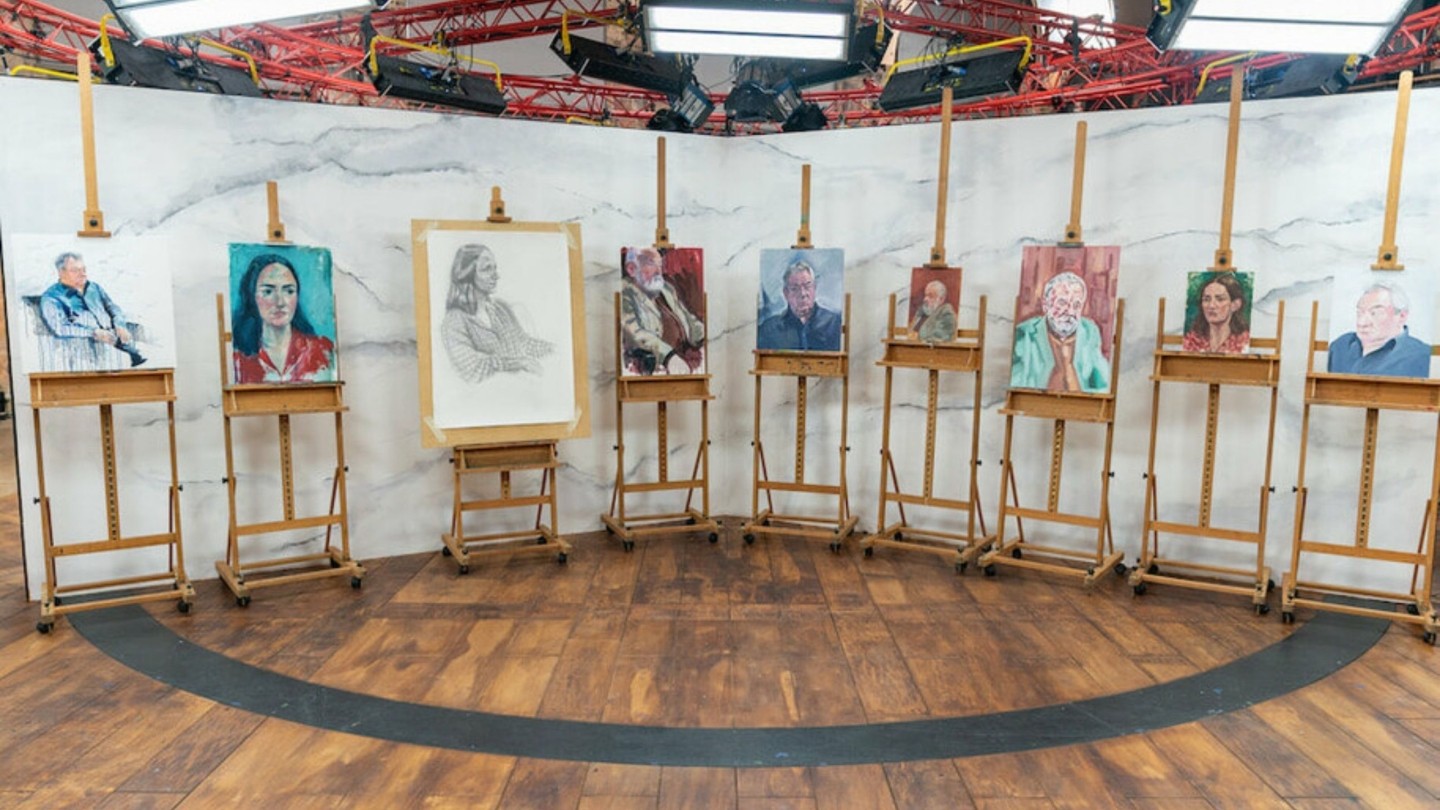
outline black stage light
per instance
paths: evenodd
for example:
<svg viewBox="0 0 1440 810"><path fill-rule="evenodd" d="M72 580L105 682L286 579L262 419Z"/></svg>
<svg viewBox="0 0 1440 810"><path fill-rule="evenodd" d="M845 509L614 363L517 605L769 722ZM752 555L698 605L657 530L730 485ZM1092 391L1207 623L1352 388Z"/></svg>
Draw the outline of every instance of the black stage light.
<svg viewBox="0 0 1440 810"><path fill-rule="evenodd" d="M806 102L797 107L785 121L781 131L788 132L818 131L827 127L828 121L820 107L812 102Z"/></svg>
<svg viewBox="0 0 1440 810"><path fill-rule="evenodd" d="M605 43L583 37L567 36L562 33L555 36L551 43L551 50L565 62L576 74L655 91L674 96L681 95L688 77L687 72L676 58L655 56L622 51Z"/></svg>
<svg viewBox="0 0 1440 810"><path fill-rule="evenodd" d="M370 79L379 93L393 97L497 115L505 111L507 102L503 94L497 89L493 80L486 77L460 73L451 68L422 64L394 57L376 54L372 59L376 69Z"/></svg>
<svg viewBox="0 0 1440 810"><path fill-rule="evenodd" d="M1250 71L1245 74L1242 95L1245 100L1333 94L1344 92L1353 84L1358 72L1358 59L1343 55L1318 55ZM1232 73L1231 78L1209 82L1196 94L1195 103L1220 102L1229 100L1231 80L1236 74Z"/></svg>
<svg viewBox="0 0 1440 810"><path fill-rule="evenodd" d="M956 58L932 66L894 74L887 82L878 101L880 108L886 112L939 104L945 87L951 88L953 98L981 98L1017 92L1021 83L1026 54L1023 50L1013 49Z"/></svg>
<svg viewBox="0 0 1440 810"><path fill-rule="evenodd" d="M209 63L189 55L114 39L108 41L109 59L99 39L89 46L98 61L104 68L103 77L112 84L228 95L262 97L262 91L248 72Z"/></svg>

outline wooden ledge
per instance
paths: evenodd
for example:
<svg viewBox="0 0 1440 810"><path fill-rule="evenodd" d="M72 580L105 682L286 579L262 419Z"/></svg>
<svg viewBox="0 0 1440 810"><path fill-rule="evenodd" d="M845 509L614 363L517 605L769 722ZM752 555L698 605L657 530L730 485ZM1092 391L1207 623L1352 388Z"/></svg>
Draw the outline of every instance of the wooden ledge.
<svg viewBox="0 0 1440 810"><path fill-rule="evenodd" d="M1440 380L1403 377L1391 377L1311 372L1307 374L1305 400L1309 404L1433 412L1440 411Z"/></svg>
<svg viewBox="0 0 1440 810"><path fill-rule="evenodd" d="M37 408L156 402L174 402L174 369L154 369L107 372L43 372L30 374L31 406Z"/></svg>
<svg viewBox="0 0 1440 810"><path fill-rule="evenodd" d="M1017 415L1040 418L1105 423L1111 423L1114 418L1114 393L1091 394L1034 390L1012 389L1007 392L1005 405L999 412L1004 415Z"/></svg>
<svg viewBox="0 0 1440 810"><path fill-rule="evenodd" d="M757 375L776 375L814 377L842 377L848 374L848 354L844 352L814 352L753 350L755 363L750 373Z"/></svg>
<svg viewBox="0 0 1440 810"><path fill-rule="evenodd" d="M1274 387L1278 384L1280 357L1273 354L1211 354L1165 350L1154 352L1155 364L1152 380L1161 381Z"/></svg>
<svg viewBox="0 0 1440 810"><path fill-rule="evenodd" d="M274 415L278 414L342 412L347 410L343 402L343 382L325 383L276 384L272 385L254 384L233 385L224 389L222 395L225 416L246 415Z"/></svg>

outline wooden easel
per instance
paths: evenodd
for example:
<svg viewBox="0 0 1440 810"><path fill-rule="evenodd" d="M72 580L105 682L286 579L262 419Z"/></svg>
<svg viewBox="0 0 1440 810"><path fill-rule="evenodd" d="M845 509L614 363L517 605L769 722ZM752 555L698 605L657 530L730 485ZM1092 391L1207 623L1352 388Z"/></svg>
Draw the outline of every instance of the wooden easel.
<svg viewBox="0 0 1440 810"><path fill-rule="evenodd" d="M226 349L233 336L225 327L225 295L216 294L216 307L226 460L226 483L229 512L226 559L215 563L217 573L242 608L251 604L251 589L349 575L352 588L361 588L366 571L362 564L352 558L350 551L343 421L343 385L342 381L286 384L230 384L231 353ZM238 484L235 466L232 417L273 416L278 418L282 516L279 520L240 524L236 500ZM334 414L336 463L327 513L311 517L296 517L291 417L297 414ZM323 551L246 563L241 560L241 538L324 526L325 532ZM284 226L279 217L278 185L272 180L267 185L268 226L266 243L287 244ZM340 537L338 549L332 543L333 531L338 528ZM296 569L321 562L328 564L323 568Z"/></svg>
<svg viewBox="0 0 1440 810"><path fill-rule="evenodd" d="M1123 341L1125 299L1120 299L1116 308L1109 392L1101 394L1008 389L1002 413L1006 419L997 532L988 549L978 560L987 576L995 576L999 564L1080 577L1088 587L1108 570L1124 576L1123 553L1115 551L1108 499L1114 434L1115 400ZM1069 421L1096 423L1105 426L1105 435L1098 517L1059 511L1063 458L1067 427ZM1043 509L1020 507L1017 490L1018 484L1012 457L1012 439L1015 416L1053 420L1047 506ZM1024 519L1092 528L1097 534L1092 552L1032 543L1026 538L1023 523ZM1086 126L1084 121L1077 123L1071 214L1061 246L1082 246L1080 219L1083 185ZM1007 520L1014 516L1018 535L1006 538ZM1078 563L1083 567L1075 568L1066 562Z"/></svg>
<svg viewBox="0 0 1440 810"><path fill-rule="evenodd" d="M1269 612L1268 595L1274 585L1265 556L1269 499L1273 491L1271 479L1285 302L1279 302L1275 337L1250 339L1250 354L1200 354L1178 350L1185 337L1165 334L1165 298L1160 299L1153 375L1152 413L1147 468L1142 555L1128 582L1137 596L1145 593L1151 582L1216 592L1250 596L1257 615ZM1270 398L1263 481L1260 486L1258 523L1254 532L1211 526L1215 461L1222 386L1269 387ZM1155 462L1162 383L1200 383L1208 386L1207 414L1197 523L1190 525L1160 520ZM1241 65L1232 72L1228 139L1220 237L1211 271L1234 272L1234 260L1230 249L1242 90ZM1245 543L1255 545L1255 564L1249 569L1198 563L1160 554L1159 539L1161 533ZM1249 579L1245 585L1216 581L1216 577ZM1176 570L1206 578L1177 575Z"/></svg>
<svg viewBox="0 0 1440 810"><path fill-rule="evenodd" d="M621 293L614 296L616 383L616 476L609 513L600 517L607 531L620 540L626 552L632 550L636 539L644 536L696 531L708 532L709 542L718 542L720 524L710 516L708 405L714 398L709 389L708 350L704 373L698 374L645 376L626 376L624 370ZM627 483L625 472L624 410L627 404L655 404L657 411L658 482ZM700 407L701 435L692 472L687 480L669 479L668 406L677 402L698 402ZM683 511L676 513L626 515L626 493L669 491L686 490L687 496ZM666 166L665 137L657 138L657 226L654 246L660 250L672 248L666 223ZM692 505L696 489L701 493L701 508L697 510Z"/></svg>
<svg viewBox="0 0 1440 810"><path fill-rule="evenodd" d="M85 610L176 599L179 612L188 613L195 594L184 568L176 445L173 368L99 373L41 372L29 374L38 495L35 500L40 509L45 572L37 631L47 634L53 628L56 617ZM41 412L46 408L98 406L107 527L105 539L57 545L45 475ZM166 403L170 467L167 532L126 537L121 530L118 462L115 447L114 405ZM159 546L168 547L168 563L166 571L88 582L60 585L56 562L57 558ZM81 50L76 61L80 88L82 144L87 201L80 238L109 238L99 206L94 131L92 84L89 54ZM62 604L63 595L84 592L95 594L97 598ZM129 587L165 583L164 588L133 592ZM118 588L127 589L115 596L103 592Z"/></svg>
<svg viewBox="0 0 1440 810"><path fill-rule="evenodd" d="M848 415L850 322L850 297L847 292L842 317L842 347L840 352L793 352L754 350L754 366L750 372L755 379L752 468L752 517L741 526L745 543L752 545L757 534L782 534L829 541L831 551L839 552L844 539L854 532L858 519L850 513L846 469L848 446ZM842 384L841 425L838 484L826 485L806 482L805 458L808 381L810 377L841 379ZM794 480L789 482L770 480L761 435L763 379L768 376L791 377L797 382ZM837 507L834 517L775 513L772 495L775 491L806 493L836 497ZM805 164L802 169L801 220L794 249L812 248L809 222L811 165ZM760 509L760 495L764 491L767 507Z"/></svg>
<svg viewBox="0 0 1440 810"><path fill-rule="evenodd" d="M860 542L866 556L871 556L875 546L936 554L951 559L961 571L987 534L979 499L977 473L982 403L984 343L987 308L986 297L980 297L977 329L957 329L958 341L931 343L910 339L904 318L897 328L896 296L891 294L883 359L876 363L885 369L885 386L877 531ZM965 499L935 497L934 484L940 372L960 372L974 375L969 473ZM903 493L890 444L894 372L898 367L927 371L928 385L923 482L920 494ZM947 87L942 94L941 140L935 241L926 267L945 269L945 220L951 134L952 89ZM921 528L910 523L905 512L905 504L965 512L967 524L963 533ZM893 502L898 508L899 522L888 523L888 507Z"/></svg>
<svg viewBox="0 0 1440 810"><path fill-rule="evenodd" d="M472 561L498 556L556 553L558 563L565 564L573 547L559 534L557 492L558 440L536 440L457 445L452 452L452 511L449 531L441 536L443 556L455 558L459 575L468 574ZM536 506L536 517L532 529L467 535L464 528L464 518L467 513ZM474 476L496 475L500 482L499 498L465 500L463 483ZM517 497L511 488L513 473L539 469L541 476L538 495ZM509 223L499 186L494 186L492 190L488 222ZM541 521L547 505L550 513L548 525Z"/></svg>
<svg viewBox="0 0 1440 810"><path fill-rule="evenodd" d="M1415 553L1369 547L1370 523L1374 501L1374 480L1379 419L1382 411L1416 411L1440 414L1440 379L1334 374L1316 370L1316 353L1329 351L1329 341L1317 340L1318 302L1312 304L1305 401L1302 423L1294 537L1289 569L1281 581L1282 619L1293 623L1295 607L1307 607L1421 625L1424 641L1434 645L1440 626L1440 617L1432 601L1434 540L1440 508L1440 423L1437 427L1432 459L1431 482ZM1311 408L1316 405L1363 408L1365 412L1364 440L1360 466L1357 519L1352 543L1305 540L1305 512L1309 495L1305 482ZM1341 557L1357 561L1352 570L1369 561L1412 565L1411 591L1407 593L1376 590L1300 579L1300 560L1304 553ZM1404 270L1399 262L1395 236L1404 145L1413 75L1408 71L1401 74L1382 243L1373 270ZM1407 613L1298 595L1300 589L1320 595L1357 596L1405 605ZM1432 357L1440 353L1440 347L1432 347Z"/></svg>

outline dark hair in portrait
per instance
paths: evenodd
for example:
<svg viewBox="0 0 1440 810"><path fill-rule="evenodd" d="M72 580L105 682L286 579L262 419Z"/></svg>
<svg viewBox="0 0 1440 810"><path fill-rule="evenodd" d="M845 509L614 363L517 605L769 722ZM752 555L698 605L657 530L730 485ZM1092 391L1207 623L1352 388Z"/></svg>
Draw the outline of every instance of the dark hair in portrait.
<svg viewBox="0 0 1440 810"><path fill-rule="evenodd" d="M1187 298L1188 333L1208 334L1209 328L1201 304L1205 288L1213 284L1220 284L1226 291L1232 301L1242 301L1246 304L1241 306L1230 316L1229 327L1231 334L1249 333L1250 304L1253 293L1253 282L1248 274L1242 274L1230 271L1195 273L1190 280Z"/></svg>
<svg viewBox="0 0 1440 810"><path fill-rule="evenodd" d="M247 355L259 354L263 322L255 299L259 276L264 269L273 264L278 264L289 269L295 280L297 295L294 314L290 324L291 328L303 334L315 336L315 330L304 314L300 304L301 279L292 262L279 254L268 253L255 256L250 262L241 280L238 304L232 316L233 326L232 342L235 350Z"/></svg>
<svg viewBox="0 0 1440 810"><path fill-rule="evenodd" d="M476 277L482 257L491 256L491 264L495 263L492 252L486 245L475 243L468 243L457 249L452 260L450 276L450 287L447 295L446 310L458 310L472 315L477 311L482 295L476 281Z"/></svg>

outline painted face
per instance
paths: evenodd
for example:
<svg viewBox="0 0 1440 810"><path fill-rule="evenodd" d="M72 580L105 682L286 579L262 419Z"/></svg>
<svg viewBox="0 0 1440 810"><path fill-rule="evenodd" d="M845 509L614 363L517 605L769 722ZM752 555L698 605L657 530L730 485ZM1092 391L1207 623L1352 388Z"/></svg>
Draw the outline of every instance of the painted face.
<svg viewBox="0 0 1440 810"><path fill-rule="evenodd" d="M790 275L789 280L785 282L783 293L784 297L791 312L802 321L807 321L813 312L815 301L815 284L813 273L808 270L800 270Z"/></svg>
<svg viewBox="0 0 1440 810"><path fill-rule="evenodd" d="M1356 334L1360 341L1365 352L1373 351L1400 333L1408 320L1408 313L1395 310L1389 290L1377 289L1368 292L1358 301L1356 312Z"/></svg>
<svg viewBox="0 0 1440 810"><path fill-rule="evenodd" d="M59 281L63 285L79 291L83 290L87 281L87 270L83 260L68 258L59 272Z"/></svg>
<svg viewBox="0 0 1440 810"><path fill-rule="evenodd" d="M1232 298L1229 292L1223 284L1217 281L1206 285L1202 291L1201 307L1205 320L1212 326L1220 326L1226 324L1243 303L1242 299Z"/></svg>
<svg viewBox="0 0 1440 810"><path fill-rule="evenodd" d="M931 314L938 310L944 302L945 294L939 286L932 284L927 287L924 294L923 307L926 314Z"/></svg>
<svg viewBox="0 0 1440 810"><path fill-rule="evenodd" d="M495 258L491 252L485 250L478 256L475 277L475 284L480 291L487 295L493 293L498 284L498 271Z"/></svg>
<svg viewBox="0 0 1440 810"><path fill-rule="evenodd" d="M1053 288L1049 297L1043 302L1045 315L1049 330L1058 337L1067 338L1076 332L1086 300L1086 291L1083 285L1071 283L1060 283Z"/></svg>
<svg viewBox="0 0 1440 810"><path fill-rule="evenodd" d="M657 252L649 250L642 250L637 253L634 263L633 276L634 280L645 292L653 294L660 292L664 285L664 281L660 258Z"/></svg>
<svg viewBox="0 0 1440 810"><path fill-rule="evenodd" d="M263 268L257 279L255 297L257 308L264 323L273 327L287 327L295 315L298 286L295 276L289 268L279 263L273 263Z"/></svg>

